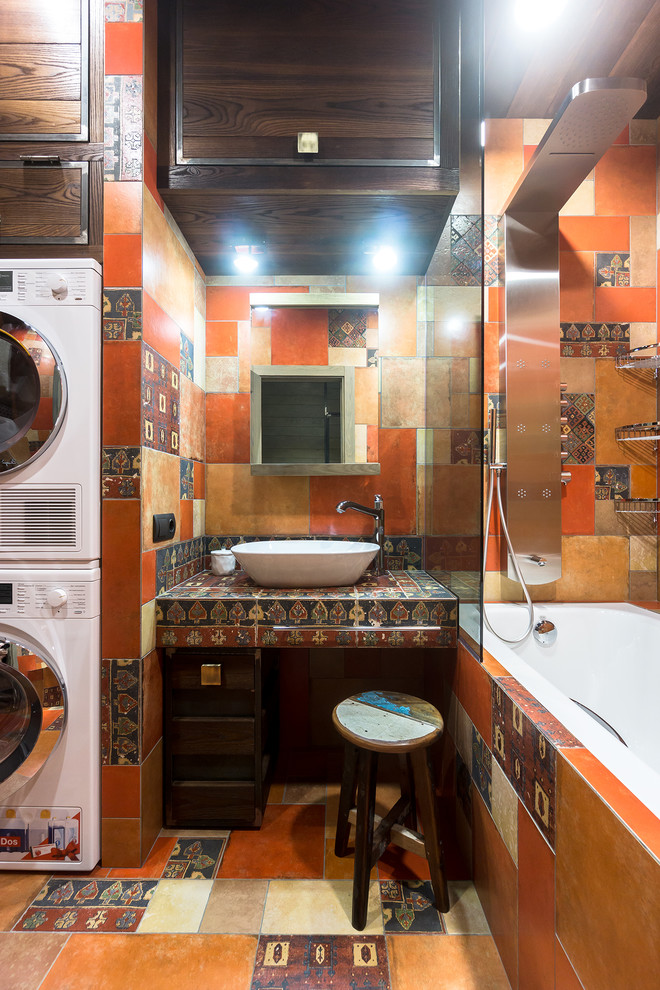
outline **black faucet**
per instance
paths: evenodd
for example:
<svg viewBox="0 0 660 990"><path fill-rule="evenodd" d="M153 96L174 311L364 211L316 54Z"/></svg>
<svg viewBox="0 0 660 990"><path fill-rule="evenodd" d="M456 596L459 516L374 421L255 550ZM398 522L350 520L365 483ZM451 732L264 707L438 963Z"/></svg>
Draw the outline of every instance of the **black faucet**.
<svg viewBox="0 0 660 990"><path fill-rule="evenodd" d="M379 551L375 571L376 575L382 574L385 569L384 538L384 506L382 496L378 494L374 496L374 507L373 509L355 502L347 500L341 501L337 504L336 509L337 513L342 513L349 509L353 509L371 516L374 518L374 539L379 547Z"/></svg>

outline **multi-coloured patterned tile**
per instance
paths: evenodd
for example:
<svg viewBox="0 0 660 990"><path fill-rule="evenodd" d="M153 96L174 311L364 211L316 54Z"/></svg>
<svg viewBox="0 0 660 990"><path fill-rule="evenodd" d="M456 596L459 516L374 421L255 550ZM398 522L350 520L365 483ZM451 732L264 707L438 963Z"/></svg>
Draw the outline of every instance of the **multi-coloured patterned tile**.
<svg viewBox="0 0 660 990"><path fill-rule="evenodd" d="M145 345L143 349L142 391L143 395L142 422L142 445L169 453L177 454L179 449L180 402L179 381L179 370L161 357L152 349Z"/></svg>
<svg viewBox="0 0 660 990"><path fill-rule="evenodd" d="M186 335L182 333L180 341L180 370L181 374L192 380L194 376L194 346L192 342Z"/></svg>
<svg viewBox="0 0 660 990"><path fill-rule="evenodd" d="M186 837L178 838L163 873L163 878L172 879L213 879L221 863L227 843L227 838Z"/></svg>
<svg viewBox="0 0 660 990"><path fill-rule="evenodd" d="M104 18L106 22L138 22L143 20L143 0L105 0L104 7Z"/></svg>
<svg viewBox="0 0 660 990"><path fill-rule="evenodd" d="M101 725L102 757L104 765L140 765L139 743L140 693L140 661L136 659L113 659L103 661L101 684Z"/></svg>
<svg viewBox="0 0 660 990"><path fill-rule="evenodd" d="M475 430L451 429L451 464L463 464L480 465L482 461L483 439L481 432Z"/></svg>
<svg viewBox="0 0 660 990"><path fill-rule="evenodd" d="M125 288L117 289L105 288L103 294L103 302L102 327L104 340L138 340L142 338L142 290L135 288Z"/></svg>
<svg viewBox="0 0 660 990"><path fill-rule="evenodd" d="M595 497L597 501L626 499L630 497L630 465L597 465L595 471Z"/></svg>
<svg viewBox="0 0 660 990"><path fill-rule="evenodd" d="M596 253L596 286L630 287L630 253L616 253Z"/></svg>
<svg viewBox="0 0 660 990"><path fill-rule="evenodd" d="M456 791L457 797L467 821L471 823L472 819L472 779L471 772L457 750L455 763L456 769Z"/></svg>
<svg viewBox="0 0 660 990"><path fill-rule="evenodd" d="M445 933L445 929L440 914L434 905L432 887L430 881L408 880L402 881L389 879L380 881L380 890L385 934Z"/></svg>
<svg viewBox="0 0 660 990"><path fill-rule="evenodd" d="M156 594L161 595L175 586L189 579L203 570L205 563L205 537L199 537L192 540L175 544L156 550Z"/></svg>
<svg viewBox="0 0 660 990"><path fill-rule="evenodd" d="M568 421L562 428L562 433L565 438L565 449L570 453L565 463L570 464L582 464L593 463L595 448L595 395L591 393L565 393L563 397L569 402L564 414Z"/></svg>
<svg viewBox="0 0 660 990"><path fill-rule="evenodd" d="M561 357L610 357L627 352L630 345L630 323L560 323L560 337Z"/></svg>
<svg viewBox="0 0 660 990"><path fill-rule="evenodd" d="M489 811L492 806L492 755L490 750L483 739L474 726L472 726L472 736L471 755L472 759L471 772L472 779Z"/></svg>
<svg viewBox="0 0 660 990"><path fill-rule="evenodd" d="M582 746L581 742L554 716L518 682L513 677L507 677L500 682L505 686L507 693L512 700L555 747L569 748Z"/></svg>
<svg viewBox="0 0 660 990"><path fill-rule="evenodd" d="M427 571L463 571L480 570L481 551L480 538L476 536L432 536L425 539L425 556Z"/></svg>
<svg viewBox="0 0 660 990"><path fill-rule="evenodd" d="M102 451L102 497L114 499L136 499L140 497L141 449L137 447L104 447Z"/></svg>
<svg viewBox="0 0 660 990"><path fill-rule="evenodd" d="M357 309L328 309L328 347L344 347L355 348L366 347L366 335L368 311Z"/></svg>
<svg viewBox="0 0 660 990"><path fill-rule="evenodd" d="M346 987L352 990L387 990L391 988L385 936L342 936L338 935L318 936L267 935L260 936L251 986L251 990L261 990L268 987L274 990L300 990L313 987L318 989Z"/></svg>
<svg viewBox="0 0 660 990"><path fill-rule="evenodd" d="M189 645L214 645L220 641L235 645L350 646L456 645L457 602L454 595L423 571L388 572L377 577L369 575L352 587L325 589L273 589L256 586L243 571L237 570L226 576L217 576L205 571L160 595L157 602L157 639L160 646Z"/></svg>
<svg viewBox="0 0 660 990"><path fill-rule="evenodd" d="M194 465L192 460L181 457L180 464L180 498L185 500L194 498L194 481L193 477Z"/></svg>
<svg viewBox="0 0 660 990"><path fill-rule="evenodd" d="M367 367L378 368L378 359L380 355L378 349L374 348L367 348Z"/></svg>
<svg viewBox="0 0 660 990"><path fill-rule="evenodd" d="M157 881L131 880L111 880L54 878L49 879L28 909L14 927L13 931L79 931L130 932L135 931L147 907L157 885Z"/></svg>
<svg viewBox="0 0 660 990"><path fill-rule="evenodd" d="M553 849L555 836L555 802L556 750L545 736L499 684L494 682L492 699L493 735L493 754L539 828Z"/></svg>
<svg viewBox="0 0 660 990"><path fill-rule="evenodd" d="M385 568L390 571L396 571L422 568L422 556L423 542L421 537L386 537L384 545L385 555Z"/></svg>
<svg viewBox="0 0 660 990"><path fill-rule="evenodd" d="M142 175L142 77L137 75L106 75L104 87L104 181L140 180Z"/></svg>

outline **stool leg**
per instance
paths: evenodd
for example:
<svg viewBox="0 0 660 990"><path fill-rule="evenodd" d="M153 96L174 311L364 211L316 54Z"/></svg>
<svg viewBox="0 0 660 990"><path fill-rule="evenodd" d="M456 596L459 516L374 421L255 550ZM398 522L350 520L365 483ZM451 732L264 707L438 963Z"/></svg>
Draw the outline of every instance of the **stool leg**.
<svg viewBox="0 0 660 990"><path fill-rule="evenodd" d="M414 781L413 769L409 754L399 754L399 768L400 786L401 794L409 800L410 804L410 811L403 823L412 830L417 830L417 820L416 799Z"/></svg>
<svg viewBox="0 0 660 990"><path fill-rule="evenodd" d="M348 817L350 810L355 806L355 795L357 780L358 750L354 745L346 742L337 821L335 844L335 853L339 858L347 855L350 827Z"/></svg>
<svg viewBox="0 0 660 990"><path fill-rule="evenodd" d="M372 866L376 780L378 753L367 750L359 750L358 766L357 814L352 909L352 925L357 930L362 931L366 925L370 874Z"/></svg>
<svg viewBox="0 0 660 990"><path fill-rule="evenodd" d="M439 835L439 823L434 784L434 773L428 747L412 751L411 756L417 793L418 794L426 854L429 866L436 907L440 912L447 912L449 908L449 898L444 867L444 857Z"/></svg>

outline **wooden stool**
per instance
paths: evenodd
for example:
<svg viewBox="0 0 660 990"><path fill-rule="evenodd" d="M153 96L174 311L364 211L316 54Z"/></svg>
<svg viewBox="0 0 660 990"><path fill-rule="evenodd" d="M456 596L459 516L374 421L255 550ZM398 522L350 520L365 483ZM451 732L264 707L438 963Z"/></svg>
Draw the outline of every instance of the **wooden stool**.
<svg viewBox="0 0 660 990"><path fill-rule="evenodd" d="M436 908L442 912L450 910L439 830L432 763L429 758L429 746L442 735L444 724L441 716L435 707L415 697L397 693L372 691L353 696L339 703L333 711L333 724L345 741L345 760L342 777L334 853L340 857L346 855L351 822L356 825L352 915L353 928L362 931L366 923L370 871L390 842L427 857ZM378 755L382 753L398 754L402 766L400 798L382 820L374 812ZM423 836L416 831L416 797L419 803Z"/></svg>

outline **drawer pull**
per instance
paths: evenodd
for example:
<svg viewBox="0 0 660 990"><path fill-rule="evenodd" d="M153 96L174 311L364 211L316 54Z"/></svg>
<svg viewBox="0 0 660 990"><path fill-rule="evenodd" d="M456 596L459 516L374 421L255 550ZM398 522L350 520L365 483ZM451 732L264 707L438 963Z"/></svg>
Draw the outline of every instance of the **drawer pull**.
<svg viewBox="0 0 660 990"><path fill-rule="evenodd" d="M217 686L222 684L222 664L201 664L201 685L213 685Z"/></svg>

